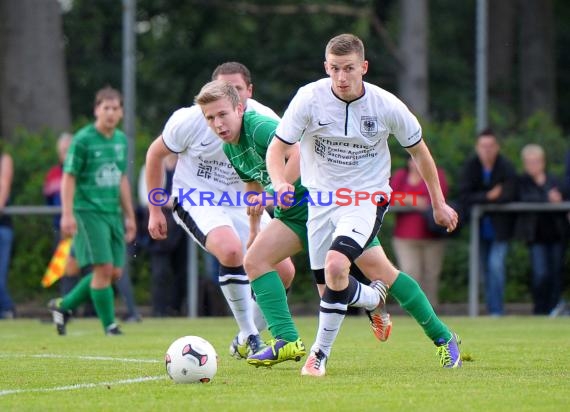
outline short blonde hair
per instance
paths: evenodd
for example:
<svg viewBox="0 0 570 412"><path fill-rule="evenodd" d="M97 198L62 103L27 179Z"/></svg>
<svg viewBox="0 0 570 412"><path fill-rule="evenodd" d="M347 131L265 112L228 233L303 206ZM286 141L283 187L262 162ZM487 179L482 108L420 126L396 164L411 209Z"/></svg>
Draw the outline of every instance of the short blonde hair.
<svg viewBox="0 0 570 412"><path fill-rule="evenodd" d="M521 152L521 156L524 160L528 155L537 155L544 159L545 158L545 154L544 150L540 145L536 144L527 144L522 148Z"/></svg>
<svg viewBox="0 0 570 412"><path fill-rule="evenodd" d="M57 152L59 157L65 157L65 155L70 144L73 138L72 134L68 132L65 132L61 133L57 140L56 145Z"/></svg>
<svg viewBox="0 0 570 412"><path fill-rule="evenodd" d="M229 82L221 80L214 80L204 85L194 99L194 103L201 106L217 101L224 98L228 98L231 103L233 108L237 107L240 102L240 97L235 87Z"/></svg>
<svg viewBox="0 0 570 412"><path fill-rule="evenodd" d="M363 60L365 59L365 51L363 43L360 38L352 34L340 34L340 35L333 37L328 43L325 50L325 61L329 54L337 56L343 56L355 53Z"/></svg>

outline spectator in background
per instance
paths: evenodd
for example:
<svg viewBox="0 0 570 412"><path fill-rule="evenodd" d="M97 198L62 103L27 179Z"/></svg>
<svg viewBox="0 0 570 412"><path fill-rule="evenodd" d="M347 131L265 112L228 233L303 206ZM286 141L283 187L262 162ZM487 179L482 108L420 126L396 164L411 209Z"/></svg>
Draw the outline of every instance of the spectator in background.
<svg viewBox="0 0 570 412"><path fill-rule="evenodd" d="M183 228L176 223L172 215L172 202L169 202L163 209L167 224L167 237L163 240L157 240L150 238L147 247L150 255L151 269L151 286L152 316L158 317L173 316L182 314L183 304L187 289L187 236ZM171 153L163 159L164 171L164 183L163 187L168 194L172 192L172 181L178 157L177 153ZM148 191L145 180L145 165L140 171L138 186L139 204L148 222ZM144 226L146 232L148 224Z"/></svg>
<svg viewBox="0 0 570 412"><path fill-rule="evenodd" d="M410 274L419 282L432 306L437 307L439 302L438 298L439 282L445 250L445 240L442 235L443 231L433 232L433 225L428 224L428 219L434 220L428 189L418 170L414 160L410 157L407 163L407 167L396 170L390 184L393 190L406 206L414 207L415 211L400 212L396 213L393 245L400 269L405 272ZM438 174L443 194L446 198L448 189L445 174L442 169L438 167Z"/></svg>
<svg viewBox="0 0 570 412"><path fill-rule="evenodd" d="M0 319L10 319L14 317L15 310L14 305L8 290L8 276L12 250L13 238L13 231L10 216L3 214L3 209L8 205L10 196L14 172L12 157L8 154L3 152L0 139Z"/></svg>
<svg viewBox="0 0 570 412"><path fill-rule="evenodd" d="M58 163L49 169L44 181L43 190L43 194L47 205L61 207L61 182L63 174L63 164L73 137L72 133L64 132L59 136L56 146L58 158ZM68 293L77 283L79 279L79 269L75 258L73 252L71 252L66 262L64 275L59 281L59 291L62 296ZM61 214L56 214L53 219L54 231L54 251L61 239L60 228L60 222Z"/></svg>
<svg viewBox="0 0 570 412"><path fill-rule="evenodd" d="M531 260L532 272L532 279L531 286L534 305L533 314L538 315L548 315L557 305L561 299L562 279L562 271L565 243L568 233L568 222L566 218L566 212L528 212L519 214L515 233L528 245ZM522 150L521 155L523 163L524 173L520 176L518 187L519 199L524 202L559 203L563 201L564 190L560 181L546 170L546 162L544 150L541 146L534 144L528 144Z"/></svg>
<svg viewBox="0 0 570 412"><path fill-rule="evenodd" d="M490 129L486 129L478 134L475 149L475 155L468 159L464 166L459 183L463 210L467 211L475 204L484 204L503 203L516 200L516 171L510 161L500 154L500 146L494 132ZM513 234L514 215L508 213L488 212L483 215L480 221L480 260L484 277L486 302L488 314L492 316L500 316L504 315L505 261L510 239Z"/></svg>

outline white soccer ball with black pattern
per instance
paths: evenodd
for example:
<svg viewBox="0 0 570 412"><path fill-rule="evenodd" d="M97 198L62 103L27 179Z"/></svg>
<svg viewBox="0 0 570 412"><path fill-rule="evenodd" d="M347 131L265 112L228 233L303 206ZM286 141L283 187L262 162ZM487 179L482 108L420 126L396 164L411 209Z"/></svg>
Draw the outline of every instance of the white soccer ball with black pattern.
<svg viewBox="0 0 570 412"><path fill-rule="evenodd" d="M217 354L214 347L206 340L197 336L184 336L174 341L167 350L165 357L166 370L169 377L177 383L206 383L211 381L217 372Z"/></svg>

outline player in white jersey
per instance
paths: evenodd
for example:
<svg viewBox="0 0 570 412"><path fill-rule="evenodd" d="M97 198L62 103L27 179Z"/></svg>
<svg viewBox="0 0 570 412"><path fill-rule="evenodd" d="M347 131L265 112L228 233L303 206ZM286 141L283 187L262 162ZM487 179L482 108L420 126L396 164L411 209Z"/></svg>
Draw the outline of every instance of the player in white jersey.
<svg viewBox="0 0 570 412"><path fill-rule="evenodd" d="M436 222L451 232L457 227L458 215L445 201L439 182L435 163L422 137L421 128L416 118L401 101L387 91L363 81L369 65L364 56L364 46L359 38L350 34L343 34L330 39L325 52L325 70L329 77L309 84L299 89L283 116L267 154L268 168L275 190L280 193L290 192L294 187L284 179L284 160L295 143L300 140L302 184L309 189L312 200L325 193L334 193L331 204L310 203L308 220L309 254L312 270L325 269L326 288L321 299L317 336L301 375L321 376L325 375L325 366L347 309L348 275L350 264L360 256L369 239L378 234L390 195L389 179L391 166L387 138L392 133L413 158L429 190ZM397 270L382 251L378 257L384 282L390 287L389 292L414 318L437 347L441 365L447 368L460 367L461 361L457 336L439 319L417 282L408 275Z"/></svg>
<svg viewBox="0 0 570 412"><path fill-rule="evenodd" d="M248 217L244 185L222 150L222 142L209 128L198 105L177 110L167 122L161 135L152 143L147 151L145 177L149 195L149 232L153 239L165 239L167 232L166 220L162 210L171 195L174 218L200 246L215 256L220 264L219 282L225 298L236 320L240 330L230 346L230 353L237 358L245 358L263 348L264 344L259 335L259 330L265 328L265 322L252 298L250 285L243 267L243 258L247 244L253 240L260 228L270 221L269 214ZM251 98L253 88L249 71L244 65L236 62L227 62L217 67L211 78L228 81L236 87L245 108L279 119L274 112ZM174 152L178 154L178 160L173 179L172 195L165 193L161 188L163 176L162 162L167 155ZM294 276L294 266L289 258L279 263L277 270L285 286L289 286Z"/></svg>

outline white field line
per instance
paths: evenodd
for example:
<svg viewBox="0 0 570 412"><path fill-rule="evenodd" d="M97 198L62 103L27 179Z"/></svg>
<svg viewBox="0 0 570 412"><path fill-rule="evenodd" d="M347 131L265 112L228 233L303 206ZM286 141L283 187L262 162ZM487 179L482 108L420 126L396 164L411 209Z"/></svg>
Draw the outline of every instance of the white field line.
<svg viewBox="0 0 570 412"><path fill-rule="evenodd" d="M14 394L27 393L50 392L74 390L104 386L131 384L165 379L166 375L157 376L134 378L108 382L78 384L47 388L16 389L0 390L0 396ZM156 360L124 358L93 356L73 356L53 354L38 354L34 355L14 354L0 354L0 358L15 358L20 357L43 358L74 359L94 361L116 361L123 362L146 363L162 363L162 361Z"/></svg>
<svg viewBox="0 0 570 412"><path fill-rule="evenodd" d="M20 357L43 358L49 358L70 359L89 360L112 361L126 362L141 363L163 363L163 360L150 359L152 360L146 359L118 358L114 357L90 356L75 356L52 354L38 354L34 355L18 354L0 354L0 358L16 358Z"/></svg>
<svg viewBox="0 0 570 412"><path fill-rule="evenodd" d="M89 383L70 385L48 388L17 389L9 390L0 390L0 396L3 396L13 394L29 393L48 392L65 391L99 387L104 386L120 385L138 383L165 379L167 375L160 375L162 376L143 377L106 382L94 383Z"/></svg>

